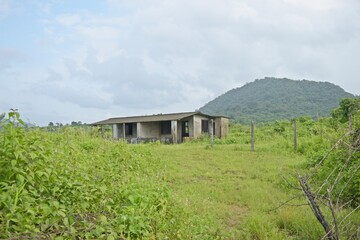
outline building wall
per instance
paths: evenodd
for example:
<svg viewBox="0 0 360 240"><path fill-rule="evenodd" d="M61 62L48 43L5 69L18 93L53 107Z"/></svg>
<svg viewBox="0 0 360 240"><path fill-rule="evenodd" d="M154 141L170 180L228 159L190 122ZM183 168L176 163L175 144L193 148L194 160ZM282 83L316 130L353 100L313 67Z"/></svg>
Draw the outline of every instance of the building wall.
<svg viewBox="0 0 360 240"><path fill-rule="evenodd" d="M229 120L227 118L219 117L217 118L215 118L215 135L219 138L226 138L228 134L228 132Z"/></svg>
<svg viewBox="0 0 360 240"><path fill-rule="evenodd" d="M138 130L137 141L145 142L154 141L155 141L159 140L164 143L177 143L176 138L177 140L177 136L176 132L170 132L169 134L162 134L161 131L161 122L147 122L143 123L137 123L139 131ZM176 121L174 122L176 123L171 123L171 131L172 131L172 127L177 128Z"/></svg>
<svg viewBox="0 0 360 240"><path fill-rule="evenodd" d="M160 130L160 122L146 122L144 123L140 123L141 127L140 135L136 137L143 138L160 138L161 133Z"/></svg>
<svg viewBox="0 0 360 240"><path fill-rule="evenodd" d="M122 123L120 124L113 124L112 128L113 130L113 138L116 139L124 139L124 124ZM132 123L133 127L133 134L131 135L126 135L126 139L130 140L137 137L137 125L136 123Z"/></svg>
<svg viewBox="0 0 360 240"><path fill-rule="evenodd" d="M182 141L182 121L178 120L177 123L177 139L178 143L181 143Z"/></svg>
<svg viewBox="0 0 360 240"><path fill-rule="evenodd" d="M202 131L202 120L208 120L210 124L211 119L207 117L199 115L195 115L193 116L194 118L194 138L198 138L199 137L203 134Z"/></svg>
<svg viewBox="0 0 360 240"><path fill-rule="evenodd" d="M180 120L173 120L171 124L172 133L164 135L161 134L161 122L132 123L133 135L126 135L126 139L130 142L134 142L150 140L155 139L162 141L164 140L168 141L170 139L171 142L176 143L176 142L180 143L184 141L183 137L182 128L182 122L187 121L189 122L189 139L201 137L202 133L202 120L208 120L210 124L212 118L204 116L198 115L193 115L193 116ZM214 118L215 126L215 136L222 138L227 137L228 133L228 129L229 119L221 117ZM124 124L113 124L113 139L124 139ZM209 125L209 131L212 129Z"/></svg>
<svg viewBox="0 0 360 240"><path fill-rule="evenodd" d="M178 128L179 142L183 142L185 140L183 139L182 124L183 122L188 121L189 123L189 138L194 138L194 120L193 116L190 117L182 119L179 121L178 122Z"/></svg>

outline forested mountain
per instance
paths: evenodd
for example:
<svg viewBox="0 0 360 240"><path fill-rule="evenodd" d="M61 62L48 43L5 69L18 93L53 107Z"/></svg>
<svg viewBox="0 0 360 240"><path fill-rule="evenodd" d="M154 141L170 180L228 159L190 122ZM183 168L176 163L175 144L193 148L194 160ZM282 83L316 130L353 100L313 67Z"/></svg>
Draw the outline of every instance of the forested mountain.
<svg viewBox="0 0 360 240"><path fill-rule="evenodd" d="M233 89L211 101L204 106L200 108L200 112L213 115L224 115L229 117L237 122L248 124L252 121L259 122L266 122L283 119L289 119L301 116L310 116L314 117L325 116L329 116L331 110L339 106L340 99L354 97L354 95L346 92L340 87L328 82L319 82L304 80L299 81L283 78L267 78L256 80L241 87Z"/></svg>

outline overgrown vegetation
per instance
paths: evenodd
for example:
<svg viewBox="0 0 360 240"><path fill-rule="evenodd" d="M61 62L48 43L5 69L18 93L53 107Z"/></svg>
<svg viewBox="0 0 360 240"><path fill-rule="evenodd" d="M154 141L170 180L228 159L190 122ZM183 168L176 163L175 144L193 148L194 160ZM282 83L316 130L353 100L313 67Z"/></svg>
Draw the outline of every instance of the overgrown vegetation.
<svg viewBox="0 0 360 240"><path fill-rule="evenodd" d="M130 145L120 141L113 141L97 129L89 127L65 127L41 129L29 129L21 127L22 123L18 112L10 112L3 122L0 132L0 238L22 239L26 238L51 239L320 239L325 235L322 227L307 204L307 199L299 188L298 176L308 176L307 181L321 210L334 232L336 224L339 239L357 239L360 235L360 223L359 202L360 191L358 131L347 134L349 130L348 124L339 114L331 118L321 118L315 121L310 117L297 117L298 137L298 147L296 152L293 147L293 129L290 121L278 121L271 123L257 124L255 128L255 152L250 152L250 126L231 124L229 138L215 140L214 148L210 146L208 136L180 145L162 145L157 143ZM355 110L352 114L353 130L360 128L360 112ZM333 209L327 208L329 198ZM333 212L338 222L334 224Z"/></svg>
<svg viewBox="0 0 360 240"><path fill-rule="evenodd" d="M47 132L37 129L27 130L17 125L23 124L17 112L10 112L8 122L3 127L0 134L0 238L7 238L20 239L24 238L65 239L74 238L102 239L176 238L177 230L180 225L171 211L169 200L169 191L162 179L162 166L155 162L152 154L143 149L131 149L124 143L104 140L99 137L97 131L88 131L78 128L64 128L57 132Z"/></svg>

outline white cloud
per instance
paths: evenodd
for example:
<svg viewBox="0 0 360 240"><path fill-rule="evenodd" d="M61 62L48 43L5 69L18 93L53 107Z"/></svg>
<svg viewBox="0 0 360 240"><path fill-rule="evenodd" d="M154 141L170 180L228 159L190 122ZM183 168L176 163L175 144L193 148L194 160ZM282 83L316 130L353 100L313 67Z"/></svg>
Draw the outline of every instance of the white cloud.
<svg viewBox="0 0 360 240"><path fill-rule="evenodd" d="M337 0L318 0L314 1L310 0L282 0L286 3L293 5L297 7L302 7L308 10L321 11L327 11L332 9L336 9L340 4L341 1Z"/></svg>
<svg viewBox="0 0 360 240"><path fill-rule="evenodd" d="M77 30L81 36L80 37L89 44L88 46L94 49L96 49L97 53L97 58L99 62L102 62L113 57L121 55L123 51L119 45L118 42L120 35L119 31L113 27L107 26L96 27L92 27L78 26Z"/></svg>
<svg viewBox="0 0 360 240"><path fill-rule="evenodd" d="M66 15L61 15L57 17L56 16L56 21L60 24L66 26L72 26L81 22L82 18L80 14L68 14Z"/></svg>
<svg viewBox="0 0 360 240"><path fill-rule="evenodd" d="M67 10L54 14L56 7L47 6L47 15L41 19L44 29L43 35L37 35L38 44L36 51L49 54L47 63L29 65L33 70L23 71L22 76L36 76L37 80L28 86L30 90L26 96L31 98L31 90L37 93L36 101L47 101L46 110L53 116L59 115L62 120L66 120L63 108L69 108L68 118L73 120L94 121L101 116L139 114L161 112L189 111L199 108L208 101L220 94L232 88L265 76L273 76L334 82L355 94L360 92L360 84L355 80L360 74L357 64L360 59L360 2L353 0L321 0L317 1L297 0L253 0L241 1L233 0L167 1L163 0L147 1L119 1L107 0L108 9L101 12L88 10ZM6 71L22 60L0 53L0 68ZM33 111L39 111L36 106L32 104ZM12 77L13 81L21 81L16 77ZM17 66L15 71L21 71L21 67ZM84 115L84 119L76 118Z"/></svg>
<svg viewBox="0 0 360 240"><path fill-rule="evenodd" d="M7 13L10 9L10 1L8 0L0 0L0 14L3 14Z"/></svg>
<svg viewBox="0 0 360 240"><path fill-rule="evenodd" d="M12 48L7 48L1 49L0 47L0 72L10 69L13 67L14 63L17 63L22 62L26 60L26 55L20 51L16 49Z"/></svg>

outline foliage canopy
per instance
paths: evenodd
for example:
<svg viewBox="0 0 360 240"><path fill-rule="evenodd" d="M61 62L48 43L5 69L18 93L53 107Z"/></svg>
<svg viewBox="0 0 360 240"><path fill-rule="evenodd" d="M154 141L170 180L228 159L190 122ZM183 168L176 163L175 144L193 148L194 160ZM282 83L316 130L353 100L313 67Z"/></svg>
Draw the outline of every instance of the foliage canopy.
<svg viewBox="0 0 360 240"><path fill-rule="evenodd" d="M330 115L331 110L339 106L340 99L345 98L350 98L355 97L351 94L346 92L338 86L327 82L319 82L304 80L300 81L296 81L284 78L264 78L248 83L241 87L233 89L211 101L199 110L208 114L228 116L237 122L248 124L252 121L257 122L271 122L277 120L290 119L303 116L320 117Z"/></svg>

